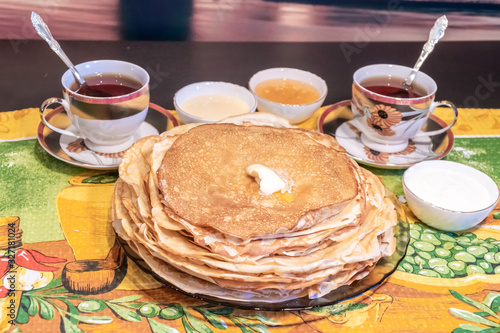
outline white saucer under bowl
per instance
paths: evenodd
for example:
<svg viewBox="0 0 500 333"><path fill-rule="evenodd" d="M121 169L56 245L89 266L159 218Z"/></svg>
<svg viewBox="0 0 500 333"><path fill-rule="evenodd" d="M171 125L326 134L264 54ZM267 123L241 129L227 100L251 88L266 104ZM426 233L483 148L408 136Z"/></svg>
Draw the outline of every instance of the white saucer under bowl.
<svg viewBox="0 0 500 333"><path fill-rule="evenodd" d="M353 114L350 106L351 104L350 100L345 100L330 106L322 113L318 120L318 128L320 132L331 135L336 138L339 144L346 149L349 156L358 162L363 164L380 168L391 169L404 169L424 160L435 160L443 158L449 153L453 146L454 138L452 131L448 130L441 134L432 136L426 136L410 139L409 145L402 151L390 153L376 151L365 146L361 140L361 133L355 125ZM431 115L423 128L422 132L428 132L444 128L448 125L438 117Z"/></svg>
<svg viewBox="0 0 500 333"><path fill-rule="evenodd" d="M73 137L60 134L51 130L40 122L37 134L38 140L43 148L50 154L56 158L67 163L89 169L106 170L110 170L117 169L124 151L112 153L103 153L93 151L86 146L83 139ZM170 112L155 104L150 103L148 114L145 121L133 135L134 142L143 137L151 135L156 135L178 125L178 121ZM44 117L50 122L53 118L60 122L68 122L67 115L63 107L58 107L50 112ZM71 130L73 126L71 125L69 129Z"/></svg>

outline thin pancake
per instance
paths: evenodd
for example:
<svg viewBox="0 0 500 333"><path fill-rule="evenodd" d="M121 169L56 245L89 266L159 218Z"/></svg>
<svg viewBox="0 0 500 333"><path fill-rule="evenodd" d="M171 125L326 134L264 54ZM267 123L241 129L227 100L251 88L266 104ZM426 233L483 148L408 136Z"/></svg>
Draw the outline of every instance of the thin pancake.
<svg viewBox="0 0 500 333"><path fill-rule="evenodd" d="M140 140L125 155L120 166L120 178L116 184L113 205L113 217L115 230L159 275L185 291L205 294L230 299L275 302L307 295L311 298L317 298L342 285L349 284L366 276L381 257L391 255L395 249L394 228L397 219L394 204L394 196L386 191L379 179L345 156L345 151L331 137L314 132L287 128L286 123L269 115L262 114L258 116L237 117L232 120L239 131L249 128L261 133L272 125L298 139L293 144L317 146L333 155L343 156L336 161L354 177L355 188L353 196L340 203L307 211L297 218L296 226L281 224L273 233L256 235L246 234L237 236L207 223L199 225L175 209L175 202L169 202L162 192L160 184L177 186L177 183L166 183L160 170L168 159L168 153L185 135L208 125L183 126L161 134ZM277 200L285 207L291 207L303 193L280 193L266 199ZM273 130L268 138L269 146L275 146ZM324 164L325 169L336 168L336 164ZM287 161L278 154L277 159L282 163ZM206 137L206 141L213 142L214 138ZM299 153L294 158L305 159ZM314 160L317 156L305 156ZM346 175L341 174L336 182ZM292 170L297 166L291 163Z"/></svg>
<svg viewBox="0 0 500 333"><path fill-rule="evenodd" d="M337 214L357 193L357 182L354 173L354 166L347 156L316 141L299 129L276 128L267 126L239 126L232 124L210 124L198 126L177 138L165 155L158 172L159 186L165 202L175 213L196 226L210 227L235 237L246 238L262 235L270 235L308 228L327 217ZM288 194L281 195L277 193L267 196L260 194L258 184L246 174L246 167L253 164L260 164L270 168L283 178L290 186Z"/></svg>

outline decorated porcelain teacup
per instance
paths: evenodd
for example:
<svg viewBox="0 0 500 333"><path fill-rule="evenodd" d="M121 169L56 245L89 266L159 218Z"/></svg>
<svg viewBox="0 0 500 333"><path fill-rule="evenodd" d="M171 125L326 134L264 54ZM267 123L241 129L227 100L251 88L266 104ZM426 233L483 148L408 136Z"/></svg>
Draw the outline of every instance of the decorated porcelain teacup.
<svg viewBox="0 0 500 333"><path fill-rule="evenodd" d="M403 151L408 145L409 139L422 136L433 136L445 132L455 124L458 115L458 111L454 104L448 101L434 102L437 85L433 79L423 72L418 72L415 79L410 88L404 86L405 79L410 73L412 69L408 67L388 64L377 64L363 67L354 72L352 91L352 108L355 120L354 125L362 132L361 137L362 143L371 149L381 152L388 152L392 153ZM434 131L421 131L429 116L436 108L442 106L450 107L454 114L452 122L445 127Z"/></svg>
<svg viewBox="0 0 500 333"><path fill-rule="evenodd" d="M61 78L63 98L50 98L44 101L40 109L43 121L50 129L64 135L82 138L86 146L94 151L105 153L119 152L128 149L134 142L133 135L145 120L149 105L149 76L146 70L134 64L116 60L98 60L82 63L75 67L85 79L87 84L82 86L77 84L70 70L66 71ZM71 121L72 125L64 130L51 124L45 119L44 112L46 108L55 103L62 104Z"/></svg>

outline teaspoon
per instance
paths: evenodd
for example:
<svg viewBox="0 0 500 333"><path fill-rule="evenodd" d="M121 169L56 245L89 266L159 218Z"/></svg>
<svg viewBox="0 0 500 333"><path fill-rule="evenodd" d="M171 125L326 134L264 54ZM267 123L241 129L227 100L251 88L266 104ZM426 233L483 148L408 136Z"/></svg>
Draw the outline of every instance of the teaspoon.
<svg viewBox="0 0 500 333"><path fill-rule="evenodd" d="M80 87L86 85L86 82L77 70L71 61L64 52L57 41L53 37L48 27L40 16L36 13L32 12L31 16L31 20L32 24L39 35L48 43L50 47L61 59L70 69L75 79L78 83Z"/></svg>
<svg viewBox="0 0 500 333"><path fill-rule="evenodd" d="M430 32L428 41L424 44L423 49L409 76L405 79L404 86L409 88L413 82L418 71L427 57L433 50L438 41L444 36L446 29L448 25L448 21L445 15L444 15L437 19L433 27Z"/></svg>

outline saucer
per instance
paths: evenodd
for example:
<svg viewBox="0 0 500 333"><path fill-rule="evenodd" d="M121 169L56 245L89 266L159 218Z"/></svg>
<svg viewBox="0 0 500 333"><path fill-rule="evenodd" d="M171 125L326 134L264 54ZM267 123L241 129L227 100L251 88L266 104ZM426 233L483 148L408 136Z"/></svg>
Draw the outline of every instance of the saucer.
<svg viewBox="0 0 500 333"><path fill-rule="evenodd" d="M104 170L113 170L118 168L121 158L125 151L114 153L103 153L92 151L83 143L83 139L73 137L60 134L51 130L42 121L39 125L37 133L38 140L43 148L50 154L61 161L77 166L89 169ZM150 103L148 113L145 121L133 135L134 142L143 137L151 135L156 135L174 127L178 126L178 121L169 111L155 104ZM70 124L69 119L63 107L61 106L49 112L45 117L47 121L53 120L59 124ZM73 129L73 125L70 125L69 130Z"/></svg>
<svg viewBox="0 0 500 333"><path fill-rule="evenodd" d="M336 138L339 144L346 149L348 155L359 163L375 167L389 169L404 169L424 160L437 160L446 156L452 148L454 143L454 136L451 130L448 130L443 133L432 136L426 136L410 139L408 147L401 151L392 153L379 152L365 146L361 141L361 133L354 123L350 100L345 100L327 107L318 120L318 128L320 132L331 135ZM423 133L441 129L447 126L445 122L436 116L431 114L423 128Z"/></svg>

